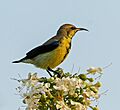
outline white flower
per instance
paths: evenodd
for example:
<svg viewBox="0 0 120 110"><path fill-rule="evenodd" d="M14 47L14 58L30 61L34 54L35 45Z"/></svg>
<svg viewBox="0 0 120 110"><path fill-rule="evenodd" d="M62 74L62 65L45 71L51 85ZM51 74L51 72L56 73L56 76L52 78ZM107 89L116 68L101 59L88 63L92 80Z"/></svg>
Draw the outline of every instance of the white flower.
<svg viewBox="0 0 120 110"><path fill-rule="evenodd" d="M48 88L50 87L50 83L45 83L45 87Z"/></svg>
<svg viewBox="0 0 120 110"><path fill-rule="evenodd" d="M57 84L54 86L53 87L57 90L62 90L66 92L70 89L67 88L67 82L68 78L64 79L66 78L59 79L61 78L56 78L54 82Z"/></svg>
<svg viewBox="0 0 120 110"><path fill-rule="evenodd" d="M62 110L71 110L67 105L66 106L64 101L57 101L56 108Z"/></svg>
<svg viewBox="0 0 120 110"><path fill-rule="evenodd" d="M87 110L87 108L83 105L81 103L75 102L71 100L71 105L74 105L75 110Z"/></svg>
<svg viewBox="0 0 120 110"><path fill-rule="evenodd" d="M71 78L71 82L70 80L72 86L76 88L80 88L82 85L82 80L77 78Z"/></svg>
<svg viewBox="0 0 120 110"><path fill-rule="evenodd" d="M70 95L74 95L76 88L80 88L82 85L82 80L77 78L73 78L67 77L68 78L63 77L62 79L58 78L56 78L54 82L57 84L53 87L57 90L62 90L66 93L68 93L68 91Z"/></svg>
<svg viewBox="0 0 120 110"><path fill-rule="evenodd" d="M34 86L38 83L38 79L40 78L37 77L37 73L31 74L31 73L28 74L28 78L26 79L19 80L22 82L22 85L27 87Z"/></svg>
<svg viewBox="0 0 120 110"><path fill-rule="evenodd" d="M94 93L92 90L88 89L85 89L87 90L83 93L88 97L92 97L96 99L100 98L99 97L99 94L98 93Z"/></svg>

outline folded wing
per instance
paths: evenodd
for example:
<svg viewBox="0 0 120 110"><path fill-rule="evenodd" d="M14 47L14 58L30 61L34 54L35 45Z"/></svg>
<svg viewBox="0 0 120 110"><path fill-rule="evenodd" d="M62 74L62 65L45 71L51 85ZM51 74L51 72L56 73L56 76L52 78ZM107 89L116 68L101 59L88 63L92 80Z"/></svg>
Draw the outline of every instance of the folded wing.
<svg viewBox="0 0 120 110"><path fill-rule="evenodd" d="M37 56L37 55L49 52L55 49L59 46L59 41L54 41L49 44L45 44L37 47L33 49L27 53L25 58L27 59L31 59Z"/></svg>

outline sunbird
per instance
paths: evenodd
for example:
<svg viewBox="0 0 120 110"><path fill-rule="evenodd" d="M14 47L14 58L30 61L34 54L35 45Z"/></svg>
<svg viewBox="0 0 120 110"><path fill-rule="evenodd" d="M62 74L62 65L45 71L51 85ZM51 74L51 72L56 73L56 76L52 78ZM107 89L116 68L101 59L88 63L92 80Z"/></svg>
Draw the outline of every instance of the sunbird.
<svg viewBox="0 0 120 110"><path fill-rule="evenodd" d="M41 45L29 51L24 58L21 59L16 61L13 61L13 63L21 63L19 62L25 63L32 64L39 68L41 68L47 70L48 72L52 70L52 69L56 67L63 62L68 55L69 52L71 48L71 43L72 39L76 32L81 31L88 31L87 29L83 28L78 28L71 24L63 24L58 30L56 35L51 38L47 41Z"/></svg>

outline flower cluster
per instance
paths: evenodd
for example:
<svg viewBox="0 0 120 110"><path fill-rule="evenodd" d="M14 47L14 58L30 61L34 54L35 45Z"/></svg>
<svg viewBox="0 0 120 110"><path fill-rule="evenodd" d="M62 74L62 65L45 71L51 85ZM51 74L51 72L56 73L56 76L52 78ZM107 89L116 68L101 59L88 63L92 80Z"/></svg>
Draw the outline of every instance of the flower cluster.
<svg viewBox="0 0 120 110"><path fill-rule="evenodd" d="M44 77L38 77L37 73L31 74L33 73L29 73L28 78L26 79L17 80L20 82L20 85L17 89L20 95L21 97L22 95L24 105L26 110L86 110L89 108L91 108L93 110L99 110L97 106L93 106L93 104L92 102L96 100L100 97L99 89L101 86L101 84L95 76L97 74L101 75L100 74L102 73L102 69L100 68L98 68L92 67L88 69L85 74L70 74L69 72L65 73L63 71L61 68L59 68L55 71L53 76L48 78Z"/></svg>

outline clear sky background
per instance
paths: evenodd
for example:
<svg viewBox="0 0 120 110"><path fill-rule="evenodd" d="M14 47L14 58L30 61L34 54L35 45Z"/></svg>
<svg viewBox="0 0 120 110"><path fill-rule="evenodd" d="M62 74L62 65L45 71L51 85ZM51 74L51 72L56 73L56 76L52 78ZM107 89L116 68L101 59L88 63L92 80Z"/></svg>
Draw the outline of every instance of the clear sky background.
<svg viewBox="0 0 120 110"><path fill-rule="evenodd" d="M84 70L91 66L98 66L103 67L113 62L112 66L104 70L104 74L101 79L103 85L102 90L104 91L108 89L107 95L101 97L99 103L101 110L118 110L120 102L120 72L119 68L120 62L120 1L118 0L1 0L0 3L0 69L0 110L16 110L22 105L22 101L18 95L14 95L17 93L15 89L19 84L15 81L11 80L10 78L18 78L18 72L24 79L29 72L38 72L40 76L48 76L46 71L38 69L31 65L19 64L12 64L11 62L24 56L26 52L39 45L51 37L56 34L56 32L60 25L67 23L71 23L79 27L83 27L87 28L91 32L78 32L75 36L72 43L72 49L67 59L58 67L62 67L66 72L71 70L74 63L74 72L78 71L79 67Z"/></svg>

